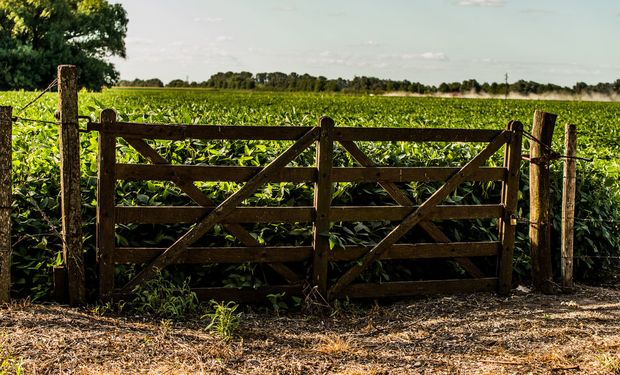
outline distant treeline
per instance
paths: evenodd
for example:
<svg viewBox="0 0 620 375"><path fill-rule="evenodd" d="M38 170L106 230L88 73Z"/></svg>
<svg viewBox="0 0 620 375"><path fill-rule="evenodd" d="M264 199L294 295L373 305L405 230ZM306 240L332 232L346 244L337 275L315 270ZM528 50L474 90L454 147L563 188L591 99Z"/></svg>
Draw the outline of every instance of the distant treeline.
<svg viewBox="0 0 620 375"><path fill-rule="evenodd" d="M442 83L437 86L404 80L400 81L381 79L373 77L355 77L350 80L340 78L336 79L328 79L322 76L315 77L308 74L300 75L296 73L287 74L279 72L253 74L249 72L221 72L211 76L207 81L199 82L188 82L180 79L176 79L164 85L162 81L156 78L146 80L136 79L132 81L122 80L118 82L118 86L125 87L175 87L249 90L296 91L369 93L404 92L422 94L433 94L437 93L456 94L483 93L493 95L503 95L509 93L515 93L523 95L552 93L557 94L598 94L607 95L620 94L620 78L612 83L599 83L595 85L589 85L583 82L578 82L571 87L520 80L513 83L480 83L473 79L460 82Z"/></svg>

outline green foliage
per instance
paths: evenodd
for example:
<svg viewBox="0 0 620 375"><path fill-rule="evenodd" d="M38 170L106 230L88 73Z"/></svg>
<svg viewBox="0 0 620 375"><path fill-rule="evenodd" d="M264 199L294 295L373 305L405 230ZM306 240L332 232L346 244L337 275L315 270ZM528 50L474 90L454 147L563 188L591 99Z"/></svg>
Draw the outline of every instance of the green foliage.
<svg viewBox="0 0 620 375"><path fill-rule="evenodd" d="M285 93L237 93L200 90L114 90L97 93L81 93L79 113L96 118L102 108L114 108L122 120L144 122L252 125L294 125L313 126L321 115L331 115L338 126L479 128L503 128L510 118L522 121L527 129L535 108L559 114L558 123L577 122L580 133L578 147L580 156L596 157L592 163L580 162L578 169L577 217L591 221L578 221L576 228L576 279L595 278L618 270L617 258L620 254L618 222L620 218L619 146L620 129L616 126L620 103L516 101L380 97ZM60 262L59 178L57 128L53 125L17 121L14 127L13 149L14 197L12 216L13 234L13 294L40 300L50 297L52 267ZM216 165L264 165L291 143L260 141L240 142L218 141L157 141L150 144L173 163ZM404 166L457 166L481 149L481 145L395 142L360 143L360 147L378 164ZM170 267L180 286L189 274L193 286L259 287L274 282L274 276L266 266L257 264L199 266L189 269ZM82 133L81 137L84 246L90 281L94 286L96 179L97 133ZM155 181L117 183L117 205L187 205L193 202L171 183ZM130 225L117 226L117 245L157 247L169 245L188 229L180 225ZM266 185L242 203L247 206L312 205L312 185L274 182ZM366 245L375 243L394 227L392 222L334 223L327 234L334 248L346 245ZM271 245L310 245L312 228L302 223L257 225L246 227L259 242ZM394 203L377 184L341 183L334 195L334 203L342 205L383 205ZM495 240L497 234L496 223L488 220L438 222L447 235L455 240ZM368 281L401 280L433 273L426 263L406 264L383 260L362 276ZM446 199L446 204L498 202L500 184L465 183ZM514 269L518 278L528 279L529 273L528 226L518 224ZM56 104L55 95L47 94L24 113L24 117L53 121ZM213 200L219 203L240 186L236 183L209 182L196 185ZM239 242L221 226L216 226L197 246L240 246ZM421 202L437 189L438 183L411 183L401 185L417 203ZM0 92L0 103L18 108L37 95L30 92ZM560 163L554 162L554 228L559 231ZM528 217L528 170L525 162L522 169L521 194L519 201L520 216ZM131 147L120 141L117 147L119 162L146 162ZM337 166L352 166L356 163L342 148L336 147L334 157ZM309 149L290 165L314 165L314 152ZM118 266L117 281L125 281L132 267ZM561 151L563 129L557 125L554 148ZM343 265L333 265L329 275L337 275L345 269ZM440 271L456 276L461 270L445 267ZM501 165L501 151L490 161L491 165ZM298 270L301 275L310 268L303 265ZM483 268L491 270L494 264L483 264ZM421 234L413 230L410 239Z"/></svg>
<svg viewBox="0 0 620 375"><path fill-rule="evenodd" d="M210 304L211 311L200 318L210 321L209 322L206 328L216 333L226 340L233 339L239 326L240 313L236 313L236 311L239 306L235 303L231 301L227 302L223 302L211 301Z"/></svg>
<svg viewBox="0 0 620 375"><path fill-rule="evenodd" d="M78 75L80 84L90 89L99 89L103 86L113 84L118 78L118 73L112 64L105 60L111 55L125 56L125 39L127 28L127 15L120 4L111 4L106 0L0 0L0 89L32 89L46 87L55 77L57 64L72 64L78 66Z"/></svg>
<svg viewBox="0 0 620 375"><path fill-rule="evenodd" d="M189 279L187 279L179 285L170 280L164 273L159 272L158 276L137 287L134 291L135 296L127 305L129 311L140 314L147 315L152 315L160 318L169 319L179 319L198 312L200 306L196 294L189 288Z"/></svg>

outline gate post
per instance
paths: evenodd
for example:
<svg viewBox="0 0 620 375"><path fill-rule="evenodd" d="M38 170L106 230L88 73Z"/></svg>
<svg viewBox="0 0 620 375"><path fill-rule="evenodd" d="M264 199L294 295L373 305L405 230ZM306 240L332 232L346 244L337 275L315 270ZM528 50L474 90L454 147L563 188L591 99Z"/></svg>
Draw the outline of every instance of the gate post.
<svg viewBox="0 0 620 375"><path fill-rule="evenodd" d="M0 304L9 302L10 297L11 275L11 225L10 216L12 200L12 183L11 185L12 173L12 107L1 106L0 109Z"/></svg>
<svg viewBox="0 0 620 375"><path fill-rule="evenodd" d="M108 131L109 126L116 122L116 113L110 109L104 109L100 115L101 131L99 132L98 153L98 173L97 192L96 225L97 258L99 270L99 298L108 298L114 287L114 271L113 254L115 247L115 223L114 219L115 193L116 136Z"/></svg>
<svg viewBox="0 0 620 375"><path fill-rule="evenodd" d="M330 248L329 240L330 218L329 218L332 195L332 185L331 176L333 160L333 139L334 121L328 117L321 117L317 123L321 130L319 139L316 143L316 157L317 179L314 186L314 207L315 215L313 225L313 250L314 254L313 265L313 281L312 285L318 288L318 291L324 298L327 297L327 286L329 254Z"/></svg>
<svg viewBox="0 0 620 375"><path fill-rule="evenodd" d="M517 121L511 121L508 125L507 129L513 132L510 141L505 145L504 166L507 170L507 176L505 181L502 186L502 201L501 203L504 207L504 215L499 221L499 234L498 238L501 243L501 252L498 261L498 293L504 295L509 294L511 289L514 247L516 227L514 216L517 206L520 176L520 171L523 125Z"/></svg>
<svg viewBox="0 0 620 375"><path fill-rule="evenodd" d="M552 282L551 237L550 192L550 173L549 168L553 133L557 115L540 111L535 111L532 132L533 137L537 140L530 143L530 242L532 269L532 277L534 288L544 293L550 294L554 292L554 286Z"/></svg>
<svg viewBox="0 0 620 375"><path fill-rule="evenodd" d="M58 94L59 100L58 104L60 125L59 130L60 166L61 170L61 199L63 258L67 274L69 303L74 306L83 304L85 300L85 282L84 259L82 251L80 174L80 149L78 123L77 68L72 65L59 65L58 70Z"/></svg>

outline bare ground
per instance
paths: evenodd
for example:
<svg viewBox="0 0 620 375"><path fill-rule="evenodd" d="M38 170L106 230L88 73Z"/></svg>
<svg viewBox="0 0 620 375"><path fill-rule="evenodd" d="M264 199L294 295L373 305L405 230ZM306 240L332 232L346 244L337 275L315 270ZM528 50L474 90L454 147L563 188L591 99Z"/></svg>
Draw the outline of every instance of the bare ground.
<svg viewBox="0 0 620 375"><path fill-rule="evenodd" d="M205 329L206 323L198 319L176 323L125 316L118 317L100 316L90 311L54 305L15 303L0 309L0 372L34 374L55 373L101 374L162 373L249 374L434 374L620 374L620 289L579 286L575 294L552 296L515 292L507 298L486 294L422 298L381 305L351 306L326 316L245 312L240 319L241 324L236 339L226 341Z"/></svg>

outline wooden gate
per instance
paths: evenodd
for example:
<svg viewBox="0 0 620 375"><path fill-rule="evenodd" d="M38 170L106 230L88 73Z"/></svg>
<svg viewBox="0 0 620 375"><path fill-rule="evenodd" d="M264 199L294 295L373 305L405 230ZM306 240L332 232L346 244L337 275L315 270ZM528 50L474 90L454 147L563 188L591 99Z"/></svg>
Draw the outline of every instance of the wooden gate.
<svg viewBox="0 0 620 375"><path fill-rule="evenodd" d="M88 128L99 133L97 216L97 252L99 268L99 292L102 297L130 294L138 286L153 277L157 270L172 264L238 263L253 262L266 264L284 280L283 284L253 289L221 288L203 288L195 290L200 297L233 300L259 300L272 293L301 294L304 284L310 284L327 298L402 296L422 293L494 290L507 294L511 287L512 263L516 222L513 218L517 206L522 126L519 122L510 122L506 130L381 128L338 128L330 118L322 117L315 127L231 126L143 124L120 122L112 110L103 110L99 123L89 123ZM157 152L145 139L182 140L188 139L213 140L258 140L295 141L292 145L264 167L185 165L173 164ZM462 167L395 167L377 166L358 146L357 141L368 142L394 141L415 142L478 142L487 144L485 148ZM467 278L444 280L426 280L377 283L354 283L364 271L377 260L451 258L467 272ZM196 206L152 207L128 207L115 205L115 185L118 180L171 180L195 202ZM190 229L167 248L123 247L115 245L115 225L128 223L195 223ZM240 204L265 183L282 181L314 184L314 206L290 207L247 207ZM387 236L373 246L348 246L330 249L329 234L331 222L382 221L400 221ZM312 246L270 246L261 244L241 223L312 223ZM331 205L333 185L337 182L377 182L395 202L394 206L335 206ZM474 219L495 217L498 221L498 241L454 242L432 221L450 219ZM500 181L503 186L499 204L440 205L463 181ZM243 186L217 205L195 185L195 181L221 181L244 182ZM222 225L244 245L240 247L192 247L200 238L213 229L215 225ZM443 181L443 185L421 204L415 205L413 199L397 184L412 181ZM132 164L116 163L116 143L122 138L151 164ZM127 284L115 286L115 264L146 264ZM332 158L335 141L350 154L360 167L334 167ZM293 168L286 166L312 144L316 144L316 165ZM396 243L416 226L422 229L433 242ZM470 257L497 257L495 272L486 276ZM504 167L483 167L484 163L504 145ZM290 262L305 262L312 265L311 281L290 267ZM347 262L354 265L340 275L330 275L329 262Z"/></svg>

